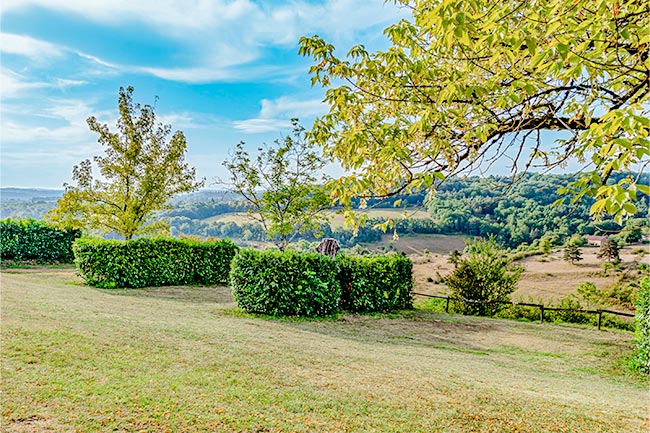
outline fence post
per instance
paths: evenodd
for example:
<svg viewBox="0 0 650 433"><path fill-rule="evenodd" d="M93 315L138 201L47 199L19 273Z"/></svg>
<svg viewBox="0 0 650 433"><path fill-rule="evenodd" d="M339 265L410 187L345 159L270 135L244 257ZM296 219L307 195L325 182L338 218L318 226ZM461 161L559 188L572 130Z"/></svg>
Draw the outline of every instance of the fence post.
<svg viewBox="0 0 650 433"><path fill-rule="evenodd" d="M601 330L601 326L602 310L599 309L598 312L597 324L598 330Z"/></svg>
<svg viewBox="0 0 650 433"><path fill-rule="evenodd" d="M450 300L448 296L446 299L446 305L445 312L448 313L449 307L449 300Z"/></svg>
<svg viewBox="0 0 650 433"><path fill-rule="evenodd" d="M543 323L544 321L544 305L540 305L540 323Z"/></svg>

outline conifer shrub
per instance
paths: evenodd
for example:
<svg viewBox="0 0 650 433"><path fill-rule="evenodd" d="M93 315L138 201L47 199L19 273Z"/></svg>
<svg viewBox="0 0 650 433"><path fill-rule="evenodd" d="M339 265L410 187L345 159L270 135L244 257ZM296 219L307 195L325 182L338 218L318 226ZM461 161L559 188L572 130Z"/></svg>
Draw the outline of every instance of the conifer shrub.
<svg viewBox="0 0 650 433"><path fill-rule="evenodd" d="M402 254L368 257L349 256L341 254L336 259L339 269L337 279L341 287L341 308L353 312L377 312L412 308L412 289L413 285L411 260Z"/></svg>
<svg viewBox="0 0 650 433"><path fill-rule="evenodd" d="M237 246L228 240L209 241L203 242L188 239L158 238L146 238L124 241L116 240L88 239L84 238L75 242L73 249L78 270L87 284L98 287L111 288L132 288L153 287L169 285L204 285L223 284L228 282L230 263L238 250Z"/></svg>
<svg viewBox="0 0 650 433"><path fill-rule="evenodd" d="M283 252L270 250L260 251L246 249L241 251L232 262L230 277L234 297L240 308L250 313L256 313L274 316L298 316L313 317L330 315L337 311L339 305L340 289L336 279L337 268L335 261L326 256L314 253L302 254L290 251Z"/></svg>
<svg viewBox="0 0 650 433"><path fill-rule="evenodd" d="M70 263L74 260L72 248L73 242L81 236L81 231L74 229L58 229L44 222L31 219L23 220L16 220L6 219L0 221L0 252L2 260L12 260L19 261L34 260L41 263L51 263L55 262Z"/></svg>

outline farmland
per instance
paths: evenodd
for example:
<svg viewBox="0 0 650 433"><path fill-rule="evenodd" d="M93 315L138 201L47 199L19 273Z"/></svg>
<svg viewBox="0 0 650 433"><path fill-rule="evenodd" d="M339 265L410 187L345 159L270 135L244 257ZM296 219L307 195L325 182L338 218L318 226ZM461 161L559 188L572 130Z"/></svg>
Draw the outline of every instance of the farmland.
<svg viewBox="0 0 650 433"><path fill-rule="evenodd" d="M30 269L4 269L1 275L3 310L2 330L3 424L8 432L99 432L232 431L251 432L364 431L453 432L476 431L645 431L650 425L647 416L647 379L628 373L623 364L631 342L631 333L564 325L550 325L449 315L420 310L386 315L367 316L345 315L326 320L272 320L241 314L232 303L228 287L172 287L135 290L99 290L82 285L70 267Z"/></svg>

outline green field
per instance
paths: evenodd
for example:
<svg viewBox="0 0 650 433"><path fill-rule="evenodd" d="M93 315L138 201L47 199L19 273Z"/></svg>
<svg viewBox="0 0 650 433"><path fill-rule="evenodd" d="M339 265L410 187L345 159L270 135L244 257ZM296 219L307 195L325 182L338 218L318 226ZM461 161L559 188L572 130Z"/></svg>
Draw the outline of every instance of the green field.
<svg viewBox="0 0 650 433"><path fill-rule="evenodd" d="M2 416L4 432L511 432L648 432L648 380L628 372L623 364L633 336L629 333L572 326L545 325L439 314L421 310L391 315L367 316L346 315L330 320L272 320L240 314L231 300L228 288L177 287L137 290L99 290L81 285L71 268L37 268L25 270L3 270L0 281L2 289Z"/></svg>
<svg viewBox="0 0 650 433"><path fill-rule="evenodd" d="M377 209L359 210L355 211L361 214L367 214L369 218L390 219L413 218L432 219L431 215L426 211L419 208L399 209L401 208L375 208ZM227 213L204 219L203 222L234 222L240 224L254 221L249 218L245 212L238 213ZM345 221L344 216L340 213L330 212L330 225L333 229L345 226Z"/></svg>

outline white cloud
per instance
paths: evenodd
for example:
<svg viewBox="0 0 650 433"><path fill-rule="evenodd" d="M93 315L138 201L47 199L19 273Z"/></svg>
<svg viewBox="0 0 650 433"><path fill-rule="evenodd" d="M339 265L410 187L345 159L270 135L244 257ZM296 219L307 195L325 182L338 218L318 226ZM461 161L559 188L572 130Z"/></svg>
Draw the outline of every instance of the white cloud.
<svg viewBox="0 0 650 433"><path fill-rule="evenodd" d="M15 97L24 92L22 91L40 88L51 87L50 83L32 81L34 82L27 81L24 76L16 73L5 68L0 69L0 98L3 99Z"/></svg>
<svg viewBox="0 0 650 433"><path fill-rule="evenodd" d="M235 129L240 130L246 133L261 133L285 130L291 127L291 122L287 120L271 119L256 118L239 121L234 121L233 125Z"/></svg>
<svg viewBox="0 0 650 433"><path fill-rule="evenodd" d="M279 131L286 130L291 127L290 119L294 118L303 119L312 117L324 114L327 110L327 106L318 99L309 99L303 100L284 96L274 100L264 99L260 102L262 106L258 117L233 122L234 128L247 133L257 133Z"/></svg>
<svg viewBox="0 0 650 433"><path fill-rule="evenodd" d="M62 56L63 52L61 48L53 44L26 36L8 33L0 33L0 51L4 54L13 54L25 56L37 61L47 58Z"/></svg>
<svg viewBox="0 0 650 433"><path fill-rule="evenodd" d="M94 0L91 7L86 0L4 0L3 11L18 11L38 7L76 15L104 26L115 27L136 24L146 27L178 42L190 53L195 53L190 60L172 68L154 65L115 65L86 53L76 53L107 67L148 73L167 80L195 83L222 81L235 81L266 76L267 70L254 67L251 63L261 58L266 46L294 47L301 35L322 34L342 50L346 50L355 36L370 28L396 21L406 14L392 4L384 4L383 0L326 0L319 4L296 0L274 4L249 0L188 0L181 2L174 0ZM47 47L31 39L29 49L44 51Z"/></svg>

